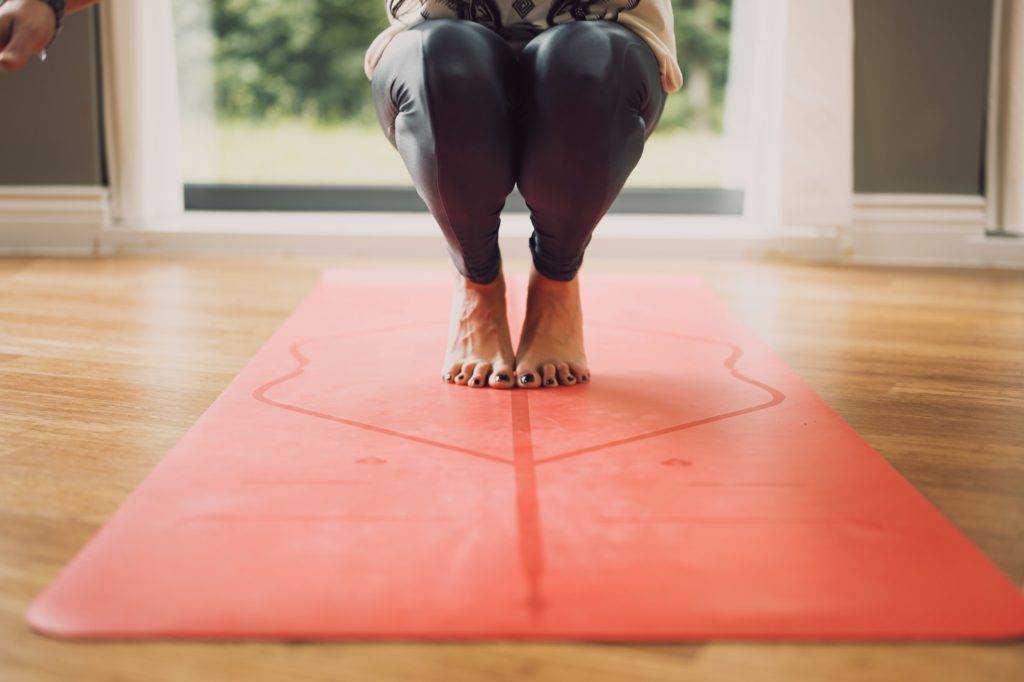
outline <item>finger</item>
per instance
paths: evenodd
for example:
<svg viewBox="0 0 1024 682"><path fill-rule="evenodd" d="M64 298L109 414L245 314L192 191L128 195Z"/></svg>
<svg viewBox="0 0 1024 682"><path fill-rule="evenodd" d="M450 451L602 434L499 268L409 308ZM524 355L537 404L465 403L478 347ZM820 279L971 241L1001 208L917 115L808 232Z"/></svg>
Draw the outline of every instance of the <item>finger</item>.
<svg viewBox="0 0 1024 682"><path fill-rule="evenodd" d="M23 22L19 22L12 25L12 34L9 42L0 54L0 67L12 70L22 68L32 55L38 53L46 46L46 40L41 31Z"/></svg>
<svg viewBox="0 0 1024 682"><path fill-rule="evenodd" d="M9 49L0 52L0 69L10 71L14 71L20 69L27 63L28 55L16 53Z"/></svg>
<svg viewBox="0 0 1024 682"><path fill-rule="evenodd" d="M12 71L22 68L27 62L30 54L19 42L17 34L0 53L0 68Z"/></svg>
<svg viewBox="0 0 1024 682"><path fill-rule="evenodd" d="M2 6L0 9L0 50L9 42L11 35L11 29L13 22L13 14L10 12L3 12Z"/></svg>

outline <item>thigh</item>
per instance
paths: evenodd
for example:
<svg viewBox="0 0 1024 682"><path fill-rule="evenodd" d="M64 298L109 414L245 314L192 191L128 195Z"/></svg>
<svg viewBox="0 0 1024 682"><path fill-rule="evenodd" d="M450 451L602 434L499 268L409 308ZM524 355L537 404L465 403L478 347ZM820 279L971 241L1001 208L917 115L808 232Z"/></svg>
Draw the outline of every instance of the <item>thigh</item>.
<svg viewBox="0 0 1024 682"><path fill-rule="evenodd" d="M401 156L417 190L442 229L458 271L475 282L491 282L501 265L497 242L500 212L515 183L516 155L511 100L517 74L514 51L493 31L469 21L441 19L427 21L397 35L386 49L373 75L374 102L384 131Z"/></svg>
<svg viewBox="0 0 1024 682"><path fill-rule="evenodd" d="M648 44L631 30L614 21L575 21L559 25L545 31L532 40L522 52L519 69L523 85L524 117L573 116L575 127L587 127L589 114L595 115L625 105L643 119L646 136L653 132L664 107L666 94L662 88L658 61Z"/></svg>

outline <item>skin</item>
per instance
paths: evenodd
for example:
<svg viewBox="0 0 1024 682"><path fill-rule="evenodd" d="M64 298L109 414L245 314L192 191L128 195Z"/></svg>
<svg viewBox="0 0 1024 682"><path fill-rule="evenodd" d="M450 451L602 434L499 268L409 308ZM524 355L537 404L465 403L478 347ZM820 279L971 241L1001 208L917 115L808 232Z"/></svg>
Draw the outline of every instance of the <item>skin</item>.
<svg viewBox="0 0 1024 682"><path fill-rule="evenodd" d="M445 382L476 388L489 387L507 389L515 386L515 361L507 318L504 275L500 273L492 283L477 284L459 275L456 276L451 313L447 353L443 364L442 375Z"/></svg>
<svg viewBox="0 0 1024 682"><path fill-rule="evenodd" d="M566 282L550 280L533 269L530 279L526 313L517 353L513 354L507 318L504 277L500 274L492 284L475 284L461 276L456 277L448 344L442 372L445 382L477 388L487 387L505 389L517 386L529 389L558 387L590 382L590 375L583 345L582 310L578 277Z"/></svg>
<svg viewBox="0 0 1024 682"><path fill-rule="evenodd" d="M53 41L56 28L56 18L50 6L40 0L9 0L0 6L0 71L16 71L24 67L31 57L40 53ZM98 0L71 0L67 3L66 14L78 11L94 4Z"/></svg>
<svg viewBox="0 0 1024 682"><path fill-rule="evenodd" d="M525 316L516 356L516 373L519 386L526 388L549 388L590 382L590 374L584 349L583 332L583 317L578 276L566 282L548 279L535 270L531 271Z"/></svg>

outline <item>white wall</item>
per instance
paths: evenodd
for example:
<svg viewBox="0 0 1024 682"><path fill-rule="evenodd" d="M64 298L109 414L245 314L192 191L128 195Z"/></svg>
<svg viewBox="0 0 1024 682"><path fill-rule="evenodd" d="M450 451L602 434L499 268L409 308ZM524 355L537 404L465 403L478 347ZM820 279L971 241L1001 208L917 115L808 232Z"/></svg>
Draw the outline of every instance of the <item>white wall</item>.
<svg viewBox="0 0 1024 682"><path fill-rule="evenodd" d="M1002 228L1013 232L1024 233L1024 3L1019 0L1010 0L1004 3L1003 28L1003 67L1001 75L1002 87L1002 132L1000 145L1002 154L1002 176L1001 209L997 218Z"/></svg>

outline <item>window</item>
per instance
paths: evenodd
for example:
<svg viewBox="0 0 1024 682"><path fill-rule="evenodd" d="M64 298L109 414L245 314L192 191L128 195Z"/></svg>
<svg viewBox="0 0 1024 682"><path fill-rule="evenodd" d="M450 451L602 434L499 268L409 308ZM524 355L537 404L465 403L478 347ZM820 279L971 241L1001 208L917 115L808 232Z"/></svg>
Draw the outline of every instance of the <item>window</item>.
<svg viewBox="0 0 1024 682"><path fill-rule="evenodd" d="M387 23L382 0L173 0L182 120L187 207L211 209L350 209L421 210L401 160L378 129L362 67L364 48ZM674 0L680 57L687 80L686 88L670 97L661 122L616 206L617 210L702 213L740 213L743 192L726 186L724 122L732 0ZM512 199L509 208L523 210L521 199Z"/></svg>

